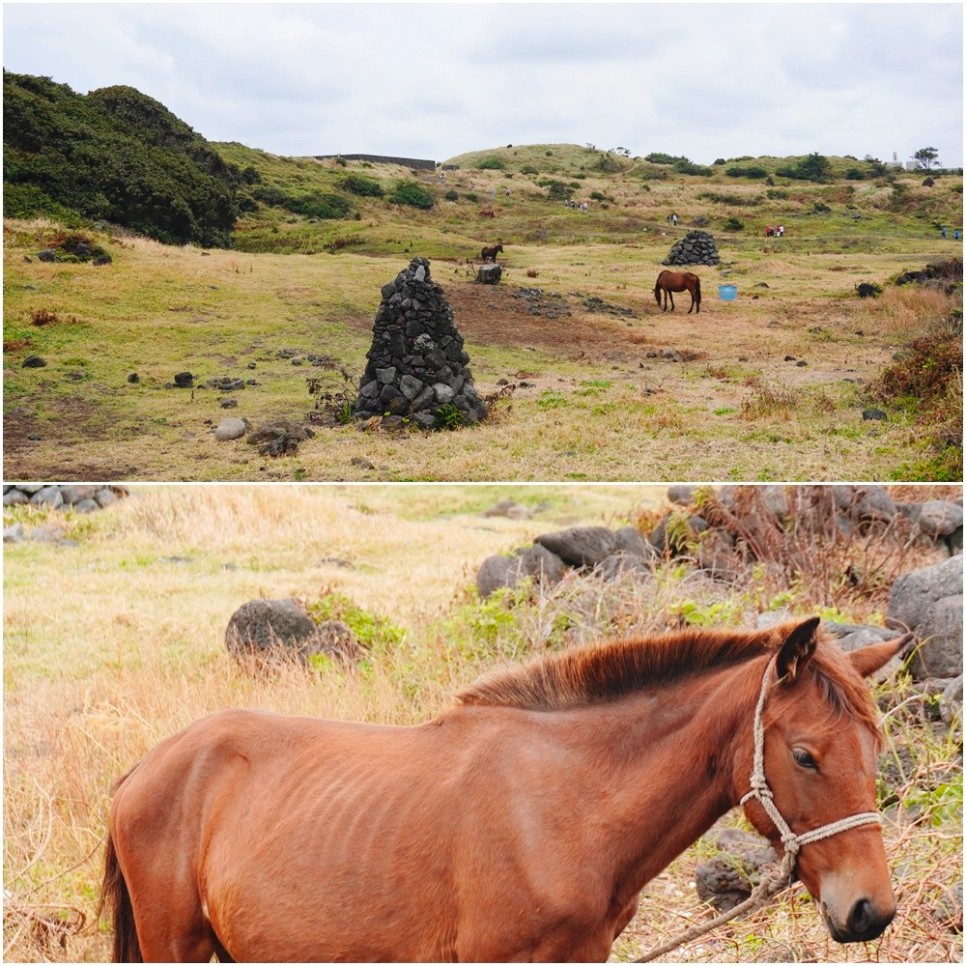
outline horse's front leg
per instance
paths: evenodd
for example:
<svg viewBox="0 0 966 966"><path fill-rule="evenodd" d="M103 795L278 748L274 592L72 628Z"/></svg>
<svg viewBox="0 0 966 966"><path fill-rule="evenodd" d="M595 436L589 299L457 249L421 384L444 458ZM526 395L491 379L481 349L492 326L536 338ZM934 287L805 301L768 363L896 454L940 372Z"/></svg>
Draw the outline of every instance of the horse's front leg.
<svg viewBox="0 0 966 966"><path fill-rule="evenodd" d="M673 311L674 307L673 293L670 289L666 291L666 298L670 300L670 310Z"/></svg>

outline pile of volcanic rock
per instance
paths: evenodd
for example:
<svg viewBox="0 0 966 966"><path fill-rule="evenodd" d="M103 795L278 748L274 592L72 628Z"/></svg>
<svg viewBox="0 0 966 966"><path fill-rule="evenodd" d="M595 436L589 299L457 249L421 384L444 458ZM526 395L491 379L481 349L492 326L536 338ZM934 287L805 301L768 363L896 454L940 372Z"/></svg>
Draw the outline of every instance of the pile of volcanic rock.
<svg viewBox="0 0 966 966"><path fill-rule="evenodd" d="M673 245L668 256L661 264L666 265L718 265L720 260L715 241L710 233L699 230L693 230L688 232L686 236Z"/></svg>
<svg viewBox="0 0 966 966"><path fill-rule="evenodd" d="M407 419L421 428L432 429L457 422L468 426L485 419L488 407L475 388L463 339L454 322L453 313L440 286L431 280L429 260L416 257L395 279L382 288L382 300L374 320L372 345L367 355L368 361L353 410L356 417L362 419L379 416Z"/></svg>

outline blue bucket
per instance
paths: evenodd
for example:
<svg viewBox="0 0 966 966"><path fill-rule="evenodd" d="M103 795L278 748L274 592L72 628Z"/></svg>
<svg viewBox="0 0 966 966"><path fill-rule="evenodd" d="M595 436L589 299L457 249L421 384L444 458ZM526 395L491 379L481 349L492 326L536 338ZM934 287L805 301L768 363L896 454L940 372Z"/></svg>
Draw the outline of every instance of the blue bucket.
<svg viewBox="0 0 966 966"><path fill-rule="evenodd" d="M729 302L735 300L737 297L737 285L729 284L719 285L718 290L719 298L724 301Z"/></svg>

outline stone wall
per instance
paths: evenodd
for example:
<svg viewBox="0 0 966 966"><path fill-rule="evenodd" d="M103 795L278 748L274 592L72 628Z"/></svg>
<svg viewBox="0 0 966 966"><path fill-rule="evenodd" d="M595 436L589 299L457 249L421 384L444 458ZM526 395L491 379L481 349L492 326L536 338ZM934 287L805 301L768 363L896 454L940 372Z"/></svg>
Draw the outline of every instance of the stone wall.
<svg viewBox="0 0 966 966"><path fill-rule="evenodd" d="M436 162L432 160L364 154L339 154L335 155L312 156L317 160L328 160L339 158L349 161L367 161L373 163L395 164L418 170L436 171Z"/></svg>

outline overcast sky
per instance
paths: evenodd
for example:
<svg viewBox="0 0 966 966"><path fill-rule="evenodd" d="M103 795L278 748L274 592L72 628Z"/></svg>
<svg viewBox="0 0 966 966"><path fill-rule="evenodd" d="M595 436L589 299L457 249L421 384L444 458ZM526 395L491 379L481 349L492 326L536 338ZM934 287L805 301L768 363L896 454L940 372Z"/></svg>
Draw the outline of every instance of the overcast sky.
<svg viewBox="0 0 966 966"><path fill-rule="evenodd" d="M443 160L465 152L513 144L568 143L627 148L635 156L658 150L703 163L740 156L821 154L906 160L919 148L936 147L945 166L963 166L963 16L961 4L894 3L890 4L365 4L53 4L4 3L3 66L13 72L48 76L80 93L116 84L130 85L159 101L210 141L236 141L280 155L374 153Z"/></svg>

